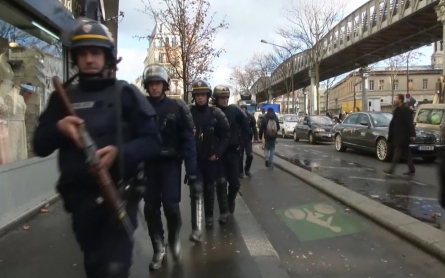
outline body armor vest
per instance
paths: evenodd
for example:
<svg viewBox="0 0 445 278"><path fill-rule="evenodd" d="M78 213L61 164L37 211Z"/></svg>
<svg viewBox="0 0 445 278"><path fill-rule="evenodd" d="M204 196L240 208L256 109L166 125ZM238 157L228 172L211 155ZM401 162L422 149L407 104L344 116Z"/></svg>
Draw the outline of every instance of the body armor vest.
<svg viewBox="0 0 445 278"><path fill-rule="evenodd" d="M179 157L180 153L179 135L177 131L177 116L179 112L180 108L175 100L169 100L167 111L165 115L157 115L157 124L158 130L161 135L163 144L162 150L160 155L163 157Z"/></svg>
<svg viewBox="0 0 445 278"><path fill-rule="evenodd" d="M207 159L215 153L215 149L218 141L216 132L217 132L216 126L217 122L216 118L214 114L214 110L210 107L206 108L205 113L198 113L195 106L190 109L194 120L204 115L205 119L202 125L196 128L195 135L195 139L197 152L199 157L203 159ZM200 121L196 120L195 123Z"/></svg>
<svg viewBox="0 0 445 278"><path fill-rule="evenodd" d="M237 108L233 106L228 106L227 108L223 110L224 114L225 114L230 126L230 137L228 146L231 147L238 147L240 144L240 133L241 129L237 121L236 116L236 110Z"/></svg>
<svg viewBox="0 0 445 278"><path fill-rule="evenodd" d="M117 96L117 92L113 91L114 86L110 86L98 91L91 91L89 92L81 90L78 86L67 89L67 94L70 101L78 116L84 120L86 128L99 149L111 145L118 145L118 137L116 107L118 101L117 97L122 97L122 93ZM60 154L59 165L62 175L66 175L70 177L83 176L88 173L88 167L85 161L86 158L82 150L77 148L74 144L69 148L60 148ZM122 141L127 142L133 138L129 124L122 120ZM110 173L115 180L118 179L119 174L117 161L110 170ZM122 105L120 100L118 104Z"/></svg>

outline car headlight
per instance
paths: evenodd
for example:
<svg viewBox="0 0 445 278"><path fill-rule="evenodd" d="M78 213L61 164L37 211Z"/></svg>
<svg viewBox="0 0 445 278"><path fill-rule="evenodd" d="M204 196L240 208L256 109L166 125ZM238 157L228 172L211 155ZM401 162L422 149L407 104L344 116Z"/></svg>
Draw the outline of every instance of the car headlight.
<svg viewBox="0 0 445 278"><path fill-rule="evenodd" d="M314 132L325 132L325 130L321 128L318 128L314 129Z"/></svg>
<svg viewBox="0 0 445 278"><path fill-rule="evenodd" d="M445 143L445 137L441 136L442 137L438 137L435 139L436 143Z"/></svg>

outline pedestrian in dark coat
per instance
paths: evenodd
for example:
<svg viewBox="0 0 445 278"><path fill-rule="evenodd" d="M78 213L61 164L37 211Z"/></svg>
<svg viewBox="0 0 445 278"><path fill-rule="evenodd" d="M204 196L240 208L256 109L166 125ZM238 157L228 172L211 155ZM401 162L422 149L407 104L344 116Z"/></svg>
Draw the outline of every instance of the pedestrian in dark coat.
<svg viewBox="0 0 445 278"><path fill-rule="evenodd" d="M393 113L393 117L390 123L389 130L388 141L390 145L394 151L392 164L389 170L385 171L386 173L391 174L393 173L397 164L403 155L407 160L409 171L403 174L407 175L411 175L415 173L415 169L412 158L411 151L409 147L410 142L414 141L416 136L412 115L412 110L404 104L404 94L398 94L394 101L396 107Z"/></svg>

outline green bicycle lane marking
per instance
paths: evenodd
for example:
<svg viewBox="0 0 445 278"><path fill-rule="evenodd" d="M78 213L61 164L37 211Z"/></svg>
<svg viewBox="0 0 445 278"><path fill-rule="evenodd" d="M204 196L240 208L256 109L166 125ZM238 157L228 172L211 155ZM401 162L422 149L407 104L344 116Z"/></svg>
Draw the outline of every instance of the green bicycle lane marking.
<svg viewBox="0 0 445 278"><path fill-rule="evenodd" d="M368 225L359 220L356 216L344 212L331 205L324 203L311 203L309 204L285 208L277 210L276 212L289 229L291 229L300 241L307 241L331 238L352 234L360 232L368 228Z"/></svg>

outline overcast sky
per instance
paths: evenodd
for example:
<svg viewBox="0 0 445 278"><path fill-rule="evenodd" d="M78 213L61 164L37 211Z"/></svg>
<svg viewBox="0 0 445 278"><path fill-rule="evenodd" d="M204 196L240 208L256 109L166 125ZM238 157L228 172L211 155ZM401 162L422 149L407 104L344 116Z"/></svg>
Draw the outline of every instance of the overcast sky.
<svg viewBox="0 0 445 278"><path fill-rule="evenodd" d="M283 16L283 7L288 0L210 0L212 11L217 12L217 23L226 15L226 20L229 24L229 29L219 32L215 46L222 46L227 51L213 62L215 70L209 81L212 87L221 84L229 84L230 67L245 64L255 52L264 52L273 51L272 46L260 42L261 38L274 43L280 43L280 38L276 33L276 27L286 22ZM123 60L119 65L118 77L132 83L143 72L143 61L147 53L148 41L135 39L133 36L150 35L154 26L153 20L148 16L136 10L144 8L143 0L126 0L120 2L120 10L124 12L125 16L119 26L118 51ZM344 13L350 13L368 1L366 0L352 0ZM421 49L424 55L420 64L430 64L430 59L432 52L432 47L425 47Z"/></svg>

